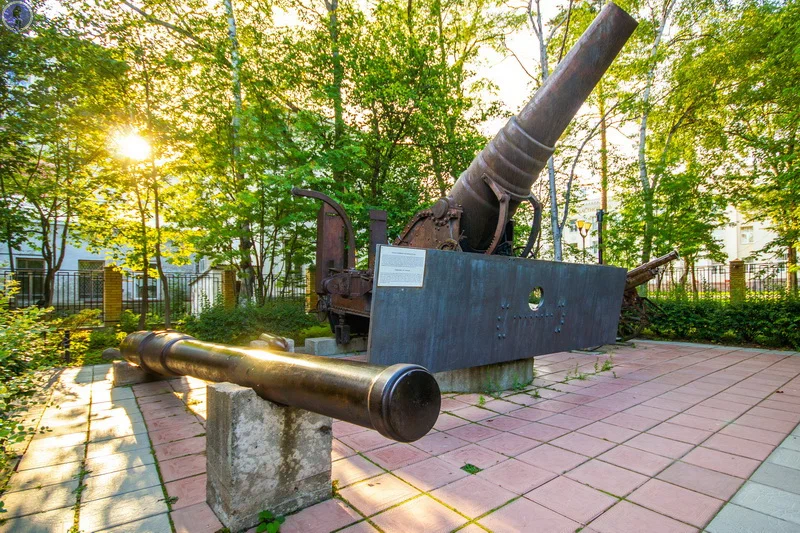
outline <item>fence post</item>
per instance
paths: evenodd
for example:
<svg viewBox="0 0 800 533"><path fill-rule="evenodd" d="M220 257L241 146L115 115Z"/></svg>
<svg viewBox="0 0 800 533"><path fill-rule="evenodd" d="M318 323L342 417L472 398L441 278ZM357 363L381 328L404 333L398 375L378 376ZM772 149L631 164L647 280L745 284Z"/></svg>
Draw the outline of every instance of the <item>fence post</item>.
<svg viewBox="0 0 800 533"><path fill-rule="evenodd" d="M104 324L109 325L119 323L122 312L122 272L113 265L104 266L103 277L103 314Z"/></svg>
<svg viewBox="0 0 800 533"><path fill-rule="evenodd" d="M227 269L222 271L222 288L223 304L226 309L233 309L236 305L236 271Z"/></svg>
<svg viewBox="0 0 800 533"><path fill-rule="evenodd" d="M306 312L315 312L318 304L318 296L315 289L316 285L315 281L316 279L315 265L310 265L306 271L306 284L305 288Z"/></svg>
<svg viewBox="0 0 800 533"><path fill-rule="evenodd" d="M730 303L736 304L745 302L746 292L745 263L741 259L736 259L729 262L730 284Z"/></svg>

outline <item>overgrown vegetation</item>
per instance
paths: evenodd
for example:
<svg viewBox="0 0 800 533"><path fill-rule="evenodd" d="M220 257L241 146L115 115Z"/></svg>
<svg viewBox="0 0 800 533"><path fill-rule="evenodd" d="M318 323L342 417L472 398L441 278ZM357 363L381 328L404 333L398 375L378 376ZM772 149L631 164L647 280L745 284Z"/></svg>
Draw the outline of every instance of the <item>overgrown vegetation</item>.
<svg viewBox="0 0 800 533"><path fill-rule="evenodd" d="M290 301L270 301L261 306L244 304L232 309L227 309L221 305L212 306L202 311L197 317L191 316L186 319L182 329L189 334L205 341L229 344L244 345L266 332L281 336L293 337L299 344L307 336L329 336L331 331L325 325L321 326L314 316L306 314L302 306Z"/></svg>
<svg viewBox="0 0 800 533"><path fill-rule="evenodd" d="M646 332L658 338L731 344L756 344L768 347L800 349L800 299L786 299L778 301L752 301L740 304L731 304L713 301L688 302L684 301L658 301L662 312L652 317L652 323Z"/></svg>

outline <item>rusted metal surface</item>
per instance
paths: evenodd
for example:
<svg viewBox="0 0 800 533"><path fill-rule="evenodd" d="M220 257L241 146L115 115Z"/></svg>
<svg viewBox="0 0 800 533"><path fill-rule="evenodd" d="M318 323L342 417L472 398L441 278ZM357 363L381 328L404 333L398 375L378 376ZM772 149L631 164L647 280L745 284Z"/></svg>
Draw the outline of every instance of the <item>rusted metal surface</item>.
<svg viewBox="0 0 800 533"><path fill-rule="evenodd" d="M669 253L654 259L629 271L626 276L626 281L618 328L618 337L624 341L629 340L641 334L650 323L651 315L660 312L659 306L646 297L640 296L637 290L638 286L645 284L656 277L664 266L679 258L678 252L674 250Z"/></svg>
<svg viewBox="0 0 800 533"><path fill-rule="evenodd" d="M369 363L390 364L401 361L424 365L431 373L515 360L564 350L590 347L614 342L625 280L625 270L617 267L563 263L509 257L480 255L427 250L426 255L423 288L374 286L373 291L371 325L369 339ZM534 310L529 303L529 296L536 287L542 288L542 300ZM381 263L379 259L377 268L379 276Z"/></svg>
<svg viewBox="0 0 800 533"><path fill-rule="evenodd" d="M248 349L198 341L190 336L174 332L139 331L128 335L121 344L120 353L127 361L140 366L149 372L169 376L186 375L213 382L230 382L253 389L262 398L280 404L294 406L376 430L388 438L403 442L415 441L428 433L438 418L441 400L439 388L435 380L425 368L411 364L382 366L309 355L288 353L270 349Z"/></svg>
<svg viewBox="0 0 800 533"><path fill-rule="evenodd" d="M512 217L521 203L529 202L534 210L534 219L526 245L521 249L521 257L529 257L540 234L542 207L530 190L552 153L556 142L637 26L636 21L613 3L608 3L522 111L510 120L477 156L446 196L412 218L394 242L395 246L471 252L487 255L513 256L514 224ZM327 314L338 341L351 335L365 334L372 309L372 292L369 287L374 267L374 246L385 241L385 224L371 217L371 230L368 271L354 269L352 230L345 214L330 197L312 191L292 190L295 194L319 199L334 208L346 225L349 245L346 268L338 268L319 263L337 255L330 248L339 235L332 237L323 231L318 234L318 246L326 250L317 260L319 310Z"/></svg>

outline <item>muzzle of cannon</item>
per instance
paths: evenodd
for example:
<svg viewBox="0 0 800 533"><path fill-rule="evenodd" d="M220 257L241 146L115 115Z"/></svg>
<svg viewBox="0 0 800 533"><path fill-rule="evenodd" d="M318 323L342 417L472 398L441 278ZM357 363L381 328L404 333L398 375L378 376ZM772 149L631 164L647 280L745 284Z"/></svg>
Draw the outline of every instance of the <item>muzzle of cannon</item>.
<svg viewBox="0 0 800 533"><path fill-rule="evenodd" d="M393 440L407 442L417 440L430 431L439 414L441 399L438 385L430 373L419 365L399 364L384 366L271 350L248 349L198 341L190 336L171 331L140 331L128 335L121 344L120 352L125 359L149 372L166 376L190 376L213 382L229 382L252 388L262 398L280 404L297 407L372 429Z"/></svg>
<svg viewBox="0 0 800 533"><path fill-rule="evenodd" d="M614 337L624 284L624 271L603 266L581 266L530 260L522 265L513 260L529 258L540 233L542 206L531 192L534 183L554 151L554 145L636 28L637 22L618 6L609 2L520 113L510 119L458 179L448 194L429 207L417 213L394 240L391 249L386 245L386 212L370 211L369 268L356 269L354 229L343 208L330 197L315 191L293 189L293 194L323 201L317 221L316 291L318 298L317 311L328 318L339 344L346 344L352 335L369 335L370 360L385 363L390 352L437 362L434 366L423 365L434 372L526 357L542 353L601 344ZM513 214L523 202L533 207L533 222L524 245L515 250ZM492 320L481 329L476 307L481 307ZM530 336L547 336L539 347L531 347ZM413 339L403 351L393 344L403 339ZM383 292L389 309L376 312ZM567 323L578 314L583 325ZM472 252L438 257L440 252ZM610 321L599 313L603 308L614 318ZM536 303L531 291L545 294ZM498 256L513 261L498 264ZM483 355L464 356L464 351Z"/></svg>
<svg viewBox="0 0 800 533"><path fill-rule="evenodd" d="M639 286L644 284L655 278L658 274L660 268L679 258L678 251L674 250L669 253L654 259L635 268L627 272L626 279L626 291L632 290Z"/></svg>
<svg viewBox="0 0 800 533"><path fill-rule="evenodd" d="M621 340L626 341L639 336L650 323L651 314L660 312L660 308L648 298L640 296L637 288L658 276L660 269L679 257L678 250L673 251L629 270L626 276L626 281L618 328L618 336Z"/></svg>

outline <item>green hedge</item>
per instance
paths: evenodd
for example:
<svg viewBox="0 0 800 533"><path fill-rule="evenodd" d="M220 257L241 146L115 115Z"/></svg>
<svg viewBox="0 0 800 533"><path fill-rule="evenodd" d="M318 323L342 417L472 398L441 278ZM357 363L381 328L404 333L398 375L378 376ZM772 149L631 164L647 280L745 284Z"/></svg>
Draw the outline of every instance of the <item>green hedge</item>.
<svg viewBox="0 0 800 533"><path fill-rule="evenodd" d="M268 333L295 338L302 331L319 325L319 321L312 315L306 313L302 302L288 301L272 301L262 306L250 305L241 305L233 309L225 309L221 304L207 308L196 317L190 316L185 319L182 330L201 340L229 344L244 345L257 338L262 333Z"/></svg>
<svg viewBox="0 0 800 533"><path fill-rule="evenodd" d="M733 304L711 301L668 301L658 300L657 304L663 312L653 314L649 332L655 336L668 339L740 344L756 344L770 347L800 350L800 299L785 299L774 301L755 301L738 304Z"/></svg>

